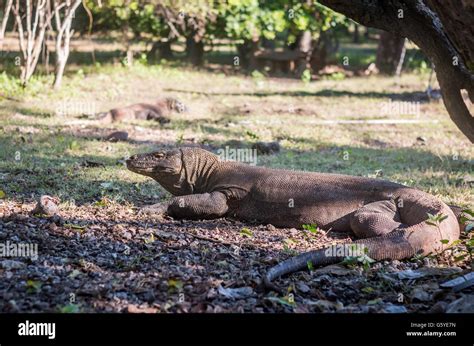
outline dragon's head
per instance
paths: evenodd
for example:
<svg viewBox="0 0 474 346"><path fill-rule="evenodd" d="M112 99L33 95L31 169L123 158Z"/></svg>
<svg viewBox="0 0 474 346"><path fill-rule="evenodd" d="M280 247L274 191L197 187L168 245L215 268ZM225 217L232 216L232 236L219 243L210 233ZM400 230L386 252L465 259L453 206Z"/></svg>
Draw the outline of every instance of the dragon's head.
<svg viewBox="0 0 474 346"><path fill-rule="evenodd" d="M155 180L167 190L174 195L179 195L192 194L205 188L208 177L217 166L219 159L215 154L199 148L194 148L184 147L179 149L163 150L142 154L137 154L132 156L126 160L127 168L136 173L151 177Z"/></svg>
<svg viewBox="0 0 474 346"><path fill-rule="evenodd" d="M175 195L182 195L189 192L189 187L186 183L185 174L183 167L182 151L178 149L171 150L163 150L142 154L137 154L132 156L126 160L127 169L139 174L151 177L159 183L168 191Z"/></svg>
<svg viewBox="0 0 474 346"><path fill-rule="evenodd" d="M166 98L167 108L178 113L183 113L188 112L188 109L185 104L181 101L177 99L173 98Z"/></svg>

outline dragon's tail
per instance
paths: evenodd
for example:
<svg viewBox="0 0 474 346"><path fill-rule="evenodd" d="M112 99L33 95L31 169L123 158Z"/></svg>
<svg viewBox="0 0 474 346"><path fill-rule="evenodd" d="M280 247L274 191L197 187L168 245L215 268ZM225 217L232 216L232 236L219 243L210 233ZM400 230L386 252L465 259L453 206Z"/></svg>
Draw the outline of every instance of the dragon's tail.
<svg viewBox="0 0 474 346"><path fill-rule="evenodd" d="M306 268L317 267L338 263L349 257L367 256L375 260L398 260L412 257L417 254L427 255L431 253L438 253L445 249L448 245L459 237L459 227L456 219L457 213L452 211L446 204L440 203L434 215L439 213L449 216L437 225L431 225L424 220L412 226L406 226L381 236L356 240L355 242L334 245L326 248L306 252L279 263L268 271L263 279L264 286L279 291L279 289L271 282L281 276L295 272Z"/></svg>
<svg viewBox="0 0 474 346"><path fill-rule="evenodd" d="M414 256L416 252L406 239L405 234L408 230L397 230L386 235L378 237L357 240L353 242L338 244L325 248L306 252L284 261L271 268L266 274L264 278L264 283L266 287L277 290L272 281L279 277L308 268L314 267L315 268L341 262L348 257L357 257L366 255L372 259L378 260L389 259L400 259Z"/></svg>

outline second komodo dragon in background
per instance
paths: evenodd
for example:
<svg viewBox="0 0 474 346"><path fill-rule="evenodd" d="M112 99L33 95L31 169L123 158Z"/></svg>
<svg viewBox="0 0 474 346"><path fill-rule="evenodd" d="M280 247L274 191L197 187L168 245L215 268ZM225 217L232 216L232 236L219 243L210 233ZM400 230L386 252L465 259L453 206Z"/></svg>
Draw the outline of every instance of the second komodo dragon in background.
<svg viewBox="0 0 474 346"><path fill-rule="evenodd" d="M170 121L167 117L172 111L180 113L187 111L187 107L180 101L176 99L167 97L169 98L160 98L154 104L143 103L139 103L123 107L111 109L109 112L101 113L96 120L102 123L129 121L137 119L142 120L153 120L158 122L161 124L167 123Z"/></svg>
<svg viewBox="0 0 474 346"><path fill-rule="evenodd" d="M166 214L172 217L190 219L211 219L227 216L249 221L255 221L280 227L300 227L305 224L317 224L320 228L353 233L358 239L352 244L358 244L370 258L377 260L410 258L416 254L438 253L459 237L460 229L457 219L451 208L436 197L422 191L392 182L362 177L264 168L233 162L221 161L217 155L198 148L183 148L135 155L127 159L127 166L131 171L153 178L175 197L167 201L146 208L147 212ZM278 277L307 267L310 261L315 267L343 261L344 256L336 254L329 255L325 248L304 253L289 259L270 269L264 278L265 285L273 287L271 281ZM427 223L429 214L438 216L438 223Z"/></svg>

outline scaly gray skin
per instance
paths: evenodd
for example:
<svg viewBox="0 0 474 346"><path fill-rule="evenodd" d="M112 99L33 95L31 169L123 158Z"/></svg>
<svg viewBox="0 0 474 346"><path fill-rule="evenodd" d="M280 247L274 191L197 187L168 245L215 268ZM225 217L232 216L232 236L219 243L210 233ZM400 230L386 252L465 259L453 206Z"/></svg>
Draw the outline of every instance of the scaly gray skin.
<svg viewBox="0 0 474 346"><path fill-rule="evenodd" d="M199 148L183 148L135 155L127 159L127 166L131 171L153 178L175 197L164 203L159 203L146 208L146 212L168 215L175 218L198 219L211 219L228 216L247 221L255 221L280 227L300 227L305 224L316 224L321 228L352 233L359 239L352 243L363 247L367 256L376 260L409 258L417 254L427 255L431 253L438 253L447 247L440 240L454 241L459 238L460 230L455 214L447 205L437 198L419 190L383 180L343 175L272 169L231 162L220 161L218 156ZM268 287L275 288L271 281L278 277L307 267L310 261L315 267L343 261L347 254L336 253L330 254L325 248L301 254L270 268L263 280ZM427 223L428 213L434 215L441 214L447 217L436 226Z"/></svg>

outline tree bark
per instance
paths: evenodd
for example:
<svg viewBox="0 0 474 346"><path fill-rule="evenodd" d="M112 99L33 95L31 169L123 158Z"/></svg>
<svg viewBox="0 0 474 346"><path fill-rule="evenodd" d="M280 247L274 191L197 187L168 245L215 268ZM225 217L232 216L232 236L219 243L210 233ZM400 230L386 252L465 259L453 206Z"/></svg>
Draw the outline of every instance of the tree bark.
<svg viewBox="0 0 474 346"><path fill-rule="evenodd" d="M192 36L186 38L186 54L187 60L191 63L196 66L202 66L202 65L204 61L204 45L202 41L202 40L197 41L194 36L195 35L190 35Z"/></svg>
<svg viewBox="0 0 474 346"><path fill-rule="evenodd" d="M405 54L405 38L395 34L383 31L380 36L377 52L376 59L376 66L382 74L393 75L397 74L397 72L401 71L401 66L403 62Z"/></svg>
<svg viewBox="0 0 474 346"><path fill-rule="evenodd" d="M303 54L302 55L301 58L296 61L296 75L300 77L306 69L310 68L309 62L311 58L312 48L312 37L311 32L307 30L301 33L298 38L297 45L296 49Z"/></svg>
<svg viewBox="0 0 474 346"><path fill-rule="evenodd" d="M247 69L248 71L252 71L258 68L258 64L255 55L259 48L259 39L253 39L251 40L245 40L243 44L238 45L237 48L240 60L240 64L241 64L243 68Z"/></svg>
<svg viewBox="0 0 474 346"><path fill-rule="evenodd" d="M171 47L171 42L169 39L166 41L158 41L154 42L151 49L150 50L147 55L149 60L152 61L159 61L160 59L164 59L169 60L173 59L173 53Z"/></svg>
<svg viewBox="0 0 474 346"><path fill-rule="evenodd" d="M3 16L0 27L0 51L2 50L3 46L4 37L8 21L12 6L13 2L13 0L8 0L6 4L3 12Z"/></svg>
<svg viewBox="0 0 474 346"><path fill-rule="evenodd" d="M52 17L46 12L46 6L49 6L49 2L45 0L38 0L34 2L31 0L26 0L24 15L23 17L22 7L19 0L16 0L12 7L12 10L18 27L19 47L22 55L20 79L23 87L26 87L27 83L35 71L41 53L46 29Z"/></svg>
<svg viewBox="0 0 474 346"><path fill-rule="evenodd" d="M354 23L354 28L353 39L353 43L358 43L360 42L360 38L359 25L356 23Z"/></svg>
<svg viewBox="0 0 474 346"><path fill-rule="evenodd" d="M310 61L311 67L314 72L317 72L324 68L328 63L328 59L329 55L337 50L339 44L333 44L332 40L328 32L321 31L317 43L313 49Z"/></svg>
<svg viewBox="0 0 474 346"><path fill-rule="evenodd" d="M72 21L76 10L83 0L67 0L61 3L57 0L53 0L53 7L57 33L56 42L56 57L55 78L53 84L54 89L59 89L61 86L63 75L70 51L70 40L73 34L72 25ZM64 13L61 17L61 11L64 7Z"/></svg>
<svg viewBox="0 0 474 346"><path fill-rule="evenodd" d="M472 18L472 11L473 5L464 0L452 0L448 2L439 0L387 0L383 1L363 0L319 0L324 5L343 14L364 25L374 27L406 37L418 45L434 64L435 68L442 90L443 100L451 118L460 130L474 144L474 120L461 97L457 96L462 89L466 89L471 100L474 100L474 72L468 68L471 63L470 57L474 56L474 44L460 46L461 42L465 39L464 32L455 30L456 25L452 23L461 18L462 23L472 29L468 21ZM470 43L474 39L472 35L467 39Z"/></svg>
<svg viewBox="0 0 474 346"><path fill-rule="evenodd" d="M447 35L453 44L455 48L471 72L474 72L474 1L470 0L452 0L447 2L442 0L425 0L429 7L429 8L435 11L441 21Z"/></svg>

